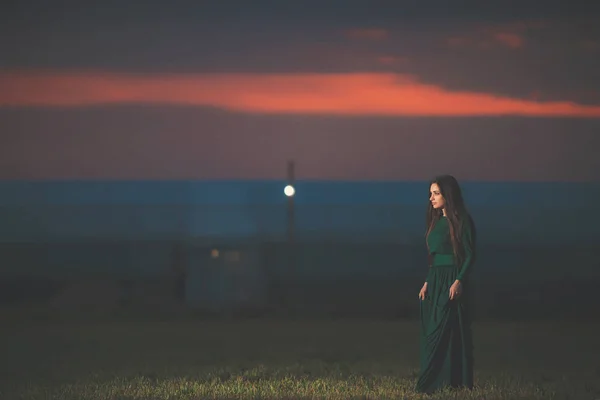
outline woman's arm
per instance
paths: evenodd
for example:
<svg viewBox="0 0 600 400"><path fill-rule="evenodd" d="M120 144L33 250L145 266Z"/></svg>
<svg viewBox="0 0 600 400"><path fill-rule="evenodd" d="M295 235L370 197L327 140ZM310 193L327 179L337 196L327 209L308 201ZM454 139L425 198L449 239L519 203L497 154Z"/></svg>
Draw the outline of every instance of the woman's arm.
<svg viewBox="0 0 600 400"><path fill-rule="evenodd" d="M463 248L464 259L461 266L458 274L455 280L462 281L467 277L471 270L475 260L476 251L475 246L475 228L472 219L468 215L463 222L463 225L461 235L461 240Z"/></svg>

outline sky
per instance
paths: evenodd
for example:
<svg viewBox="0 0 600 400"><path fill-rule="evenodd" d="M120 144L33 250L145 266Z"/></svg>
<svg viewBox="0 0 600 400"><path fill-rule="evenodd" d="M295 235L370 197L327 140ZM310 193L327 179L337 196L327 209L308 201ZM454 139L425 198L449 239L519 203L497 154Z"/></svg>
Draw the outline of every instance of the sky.
<svg viewBox="0 0 600 400"><path fill-rule="evenodd" d="M287 159L295 159L297 179L340 180L424 180L441 173L450 173L465 181L548 181L587 182L600 180L600 88L600 6L581 1L490 1L467 8L445 0L423 1L164 1L149 0L142 2L3 1L0 10L0 179L284 179Z"/></svg>

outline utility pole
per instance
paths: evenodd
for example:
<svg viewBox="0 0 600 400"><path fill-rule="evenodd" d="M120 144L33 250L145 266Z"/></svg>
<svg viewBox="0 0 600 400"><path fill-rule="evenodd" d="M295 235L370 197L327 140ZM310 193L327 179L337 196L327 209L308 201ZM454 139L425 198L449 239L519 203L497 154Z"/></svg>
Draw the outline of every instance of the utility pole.
<svg viewBox="0 0 600 400"><path fill-rule="evenodd" d="M287 270L285 274L288 278L294 275L296 270L295 261L295 212L294 208L295 186L295 166L293 161L289 159L287 166L287 184L284 189L284 194L288 197L287 208L287 242L285 245L287 260ZM279 289L279 304L285 308L289 307L288 300L284 288L280 286Z"/></svg>
<svg viewBox="0 0 600 400"><path fill-rule="evenodd" d="M288 200L288 241L289 245L293 245L295 237L295 212L294 208L295 186L295 166L293 160L288 161L287 176L288 186L286 187Z"/></svg>

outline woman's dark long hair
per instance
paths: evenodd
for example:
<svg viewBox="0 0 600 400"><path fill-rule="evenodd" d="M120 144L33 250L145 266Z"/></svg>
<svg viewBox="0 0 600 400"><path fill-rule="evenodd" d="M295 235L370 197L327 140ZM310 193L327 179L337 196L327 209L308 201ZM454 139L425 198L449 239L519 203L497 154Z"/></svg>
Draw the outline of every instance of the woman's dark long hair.
<svg viewBox="0 0 600 400"><path fill-rule="evenodd" d="M433 183L437 184L445 201L446 217L448 221L451 241L455 258L457 262L461 263L464 259L463 243L461 241L463 224L473 224L470 216L465 206L461 189L457 180L452 175L442 175L434 178L430 183L429 188ZM426 219L426 227L427 225L426 238L443 214L442 209L435 209L429 201Z"/></svg>

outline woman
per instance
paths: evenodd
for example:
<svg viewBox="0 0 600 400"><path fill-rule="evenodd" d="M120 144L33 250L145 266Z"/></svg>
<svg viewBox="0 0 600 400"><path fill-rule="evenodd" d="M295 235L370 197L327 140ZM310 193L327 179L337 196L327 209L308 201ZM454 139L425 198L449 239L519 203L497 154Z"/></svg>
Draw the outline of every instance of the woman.
<svg viewBox="0 0 600 400"><path fill-rule="evenodd" d="M426 241L428 249L429 269L426 280L419 294L420 304L421 328L420 359L421 367L416 387L417 391L427 393L446 387L473 387L473 348L471 328L472 296L469 277L475 258L476 233L474 224L465 207L460 187L456 179L448 174L434 179L430 184L430 203L428 207Z"/></svg>

